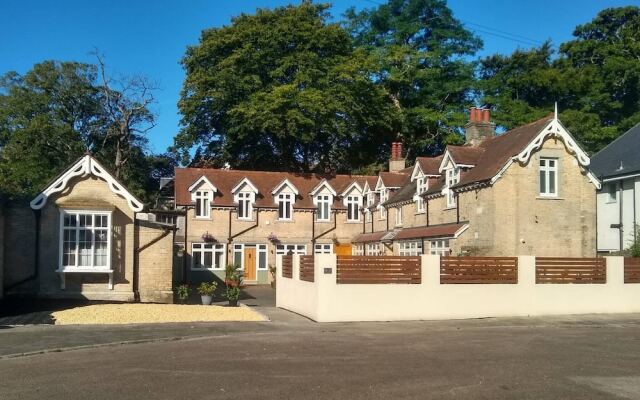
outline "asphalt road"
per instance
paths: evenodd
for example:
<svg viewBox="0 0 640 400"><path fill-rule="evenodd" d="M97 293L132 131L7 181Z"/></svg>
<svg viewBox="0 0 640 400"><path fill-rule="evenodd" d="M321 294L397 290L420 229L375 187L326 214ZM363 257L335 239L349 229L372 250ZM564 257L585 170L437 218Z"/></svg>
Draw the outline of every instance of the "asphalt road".
<svg viewBox="0 0 640 400"><path fill-rule="evenodd" d="M274 323L202 325L158 329L158 340L145 343L105 346L11 358L0 358L0 399L17 399L380 399L640 399L640 315L499 319L430 322L315 324L280 311L274 313ZM0 341L26 334L25 340L45 343L53 337L73 335L79 327L49 326L45 328L17 328L0 331ZM167 337L189 329L198 329L198 335L170 341ZM83 327L82 338L99 334L101 327ZM132 327L122 327L121 337ZM152 325L137 330L153 331Z"/></svg>

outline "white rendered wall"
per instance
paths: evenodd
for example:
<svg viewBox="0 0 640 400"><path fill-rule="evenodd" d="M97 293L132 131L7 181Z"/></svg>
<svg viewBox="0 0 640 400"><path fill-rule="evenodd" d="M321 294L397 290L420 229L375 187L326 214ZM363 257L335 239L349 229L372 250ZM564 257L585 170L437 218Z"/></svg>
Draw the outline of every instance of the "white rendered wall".
<svg viewBox="0 0 640 400"><path fill-rule="evenodd" d="M535 284L535 258L531 256L519 257L518 284L440 284L440 256L422 255L422 284L336 284L336 255L316 255L315 282L311 283L297 280L296 264L294 260L294 279L281 278L281 264L278 264L277 306L299 313L319 322L424 320L517 316L533 316L571 314L640 312L640 284L623 284L623 257L607 257L607 284Z"/></svg>

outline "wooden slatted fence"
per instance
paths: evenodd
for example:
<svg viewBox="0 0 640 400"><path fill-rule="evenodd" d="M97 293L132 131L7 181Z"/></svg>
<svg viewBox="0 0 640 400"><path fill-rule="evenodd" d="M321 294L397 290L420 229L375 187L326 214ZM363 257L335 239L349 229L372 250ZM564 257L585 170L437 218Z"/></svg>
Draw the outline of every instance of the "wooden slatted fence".
<svg viewBox="0 0 640 400"><path fill-rule="evenodd" d="M632 258L624 258L624 283L640 283L640 258L636 257Z"/></svg>
<svg viewBox="0 0 640 400"><path fill-rule="evenodd" d="M569 283L580 284L602 284L606 283L606 262L604 258L567 258L545 257L536 257L536 284L543 284L547 283L556 284Z"/></svg>
<svg viewBox="0 0 640 400"><path fill-rule="evenodd" d="M305 255L300 257L300 280L311 282L314 282L314 255Z"/></svg>
<svg viewBox="0 0 640 400"><path fill-rule="evenodd" d="M292 278L293 262L293 256L291 255L283 255L282 258L282 276L288 278Z"/></svg>
<svg viewBox="0 0 640 400"><path fill-rule="evenodd" d="M344 256L339 255L337 258L337 284L421 284L421 264L420 257L415 256Z"/></svg>
<svg viewBox="0 0 640 400"><path fill-rule="evenodd" d="M518 280L518 257L452 257L446 256L441 258L440 269L440 284L517 284Z"/></svg>

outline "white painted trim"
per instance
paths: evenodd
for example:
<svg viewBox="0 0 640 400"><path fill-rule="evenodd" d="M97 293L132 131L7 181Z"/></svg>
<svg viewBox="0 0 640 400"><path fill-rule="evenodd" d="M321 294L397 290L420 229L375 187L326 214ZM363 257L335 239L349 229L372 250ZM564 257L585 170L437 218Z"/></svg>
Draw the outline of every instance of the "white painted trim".
<svg viewBox="0 0 640 400"><path fill-rule="evenodd" d="M466 224L460 228L454 235L453 238L456 239L469 228L469 224Z"/></svg>
<svg viewBox="0 0 640 400"><path fill-rule="evenodd" d="M359 182L354 181L345 188L340 194L341 197L346 197L354 188L355 187L358 191L361 196L363 193L363 188L357 183Z"/></svg>
<svg viewBox="0 0 640 400"><path fill-rule="evenodd" d="M231 193L234 194L245 184L250 187L251 191L252 192L256 194L259 192L255 185L246 177L245 177L237 184L232 188Z"/></svg>
<svg viewBox="0 0 640 400"><path fill-rule="evenodd" d="M224 271L227 264L228 248L227 244L223 243L193 242L191 244L191 251L190 255L191 259L190 271ZM194 268L194 263L195 257L193 256L194 252L194 244L211 244L215 246L218 245L222 245L222 256L220 262L221 265L217 268ZM204 249L200 248L199 250L207 250L212 252L212 264L215 259L214 255L216 251L215 247L211 249Z"/></svg>
<svg viewBox="0 0 640 400"><path fill-rule="evenodd" d="M215 193L216 191L217 193L217 188L210 182L207 177L203 175L191 185L189 187L187 192L191 193L203 182L209 186L209 188L207 189L200 189L203 190L210 190Z"/></svg>
<svg viewBox="0 0 640 400"><path fill-rule="evenodd" d="M577 143L569 132L564 127L558 119L552 119L540 132L515 158L521 163L526 164L530 159L533 153L541 148L545 140L550 137L557 137L561 139L569 153L575 156L581 166L586 167L590 165L590 160L588 156Z"/></svg>
<svg viewBox="0 0 640 400"><path fill-rule="evenodd" d="M410 179L411 182L420 177L421 175L424 176L424 174L420 166L418 161L416 160Z"/></svg>
<svg viewBox="0 0 640 400"><path fill-rule="evenodd" d="M447 149L446 149L438 169L441 175L443 171L449 160L451 160L451 164L452 163L454 168L457 168L457 165L453 159L449 150Z"/></svg>
<svg viewBox="0 0 640 400"><path fill-rule="evenodd" d="M326 187L334 198L337 194L333 187L330 185L326 179L323 179L310 193L311 196L315 196L319 190L320 191L323 187Z"/></svg>
<svg viewBox="0 0 640 400"><path fill-rule="evenodd" d="M378 176L378 177L374 191L377 192L381 189L384 189L385 187L383 180L382 180L381 176Z"/></svg>
<svg viewBox="0 0 640 400"><path fill-rule="evenodd" d="M286 178L274 188L271 193L272 195L276 195L277 193L281 191L284 186L288 186L296 196L299 194L298 189Z"/></svg>
<svg viewBox="0 0 640 400"><path fill-rule="evenodd" d="M606 183L607 182L611 182L616 181L629 179L634 178L640 176L640 173L634 173L636 174L623 175L610 178L604 178L603 177L602 182Z"/></svg>
<svg viewBox="0 0 640 400"><path fill-rule="evenodd" d="M94 158L87 154L81 158L78 162L68 169L59 177L30 202L30 207L35 210L42 209L51 195L63 191L67 186L70 180L75 177L93 175L102 179L106 182L111 191L125 199L131 209L135 212L141 212L144 204L135 197L123 186Z"/></svg>

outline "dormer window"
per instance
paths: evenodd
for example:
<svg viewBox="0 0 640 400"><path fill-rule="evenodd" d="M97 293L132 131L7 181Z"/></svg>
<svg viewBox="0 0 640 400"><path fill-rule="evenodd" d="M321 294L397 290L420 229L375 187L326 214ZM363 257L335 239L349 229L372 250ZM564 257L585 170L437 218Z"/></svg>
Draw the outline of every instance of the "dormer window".
<svg viewBox="0 0 640 400"><path fill-rule="evenodd" d="M317 207L317 221L330 221L330 209L331 195L317 195L315 199Z"/></svg>
<svg viewBox="0 0 640 400"><path fill-rule="evenodd" d="M349 196L346 198L347 212L347 222L355 222L360 221L360 204L361 200L360 196Z"/></svg>
<svg viewBox="0 0 640 400"><path fill-rule="evenodd" d="M195 200L195 214L196 218L210 218L211 203L213 198L213 192L206 190L200 190L195 192L194 198Z"/></svg>
<svg viewBox="0 0 640 400"><path fill-rule="evenodd" d="M379 207L380 211L380 219L382 220L386 219L387 210L386 209L383 205L383 203L387 201L388 197L388 191L385 189L381 189L380 192L380 203Z"/></svg>
<svg viewBox="0 0 640 400"><path fill-rule="evenodd" d="M277 196L278 208L278 220L291 220L293 211L294 194L290 193L282 193Z"/></svg>
<svg viewBox="0 0 640 400"><path fill-rule="evenodd" d="M428 179L425 177L421 177L417 179L416 184L416 191L418 196L417 201L417 211L420 212L424 212L425 210L425 206L424 199L421 195L427 191L428 187Z"/></svg>
<svg viewBox="0 0 640 400"><path fill-rule="evenodd" d="M451 188L459 182L460 173L459 168L451 168L446 170L446 185L447 195L446 193L447 201L447 207L456 207L456 201L455 194Z"/></svg>
<svg viewBox="0 0 640 400"><path fill-rule="evenodd" d="M249 220L252 218L253 206L253 194L248 192L241 192L237 194L238 204L238 219L244 219Z"/></svg>

